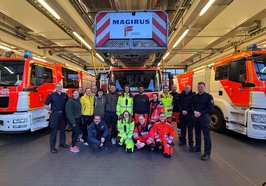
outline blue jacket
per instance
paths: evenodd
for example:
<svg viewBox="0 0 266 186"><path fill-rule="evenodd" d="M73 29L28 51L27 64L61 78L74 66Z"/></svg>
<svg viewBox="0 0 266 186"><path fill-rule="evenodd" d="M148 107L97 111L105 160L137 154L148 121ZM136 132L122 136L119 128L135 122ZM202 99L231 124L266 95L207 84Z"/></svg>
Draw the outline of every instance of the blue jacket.
<svg viewBox="0 0 266 186"><path fill-rule="evenodd" d="M88 141L92 143L93 144L100 145L101 142L100 141L102 137L107 138L108 134L108 128L104 121L101 121L97 126L93 121L88 128Z"/></svg>

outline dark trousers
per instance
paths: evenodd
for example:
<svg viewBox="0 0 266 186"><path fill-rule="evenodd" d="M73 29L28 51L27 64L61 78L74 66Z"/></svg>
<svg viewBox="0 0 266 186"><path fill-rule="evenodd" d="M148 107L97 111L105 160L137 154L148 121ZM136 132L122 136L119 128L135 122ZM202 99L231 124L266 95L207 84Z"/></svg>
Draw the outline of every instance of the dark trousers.
<svg viewBox="0 0 266 186"><path fill-rule="evenodd" d="M69 122L70 127L71 125L72 131L72 139L71 146L73 146L71 147L76 146L77 140L80 133L79 128L79 127L81 124L81 118L75 118L75 125L74 125Z"/></svg>
<svg viewBox="0 0 266 186"><path fill-rule="evenodd" d="M186 144L186 133L188 130L188 143L190 148L194 148L193 135L193 125L192 116L187 115L183 115L181 112L180 117L180 127L181 131L180 142L184 144Z"/></svg>
<svg viewBox="0 0 266 186"><path fill-rule="evenodd" d="M200 150L201 148L201 131L202 131L204 138L204 154L210 155L211 153L211 140L209 124L210 120L208 115L204 115L198 118L194 118L194 122L196 137L196 143L195 148L196 150Z"/></svg>
<svg viewBox="0 0 266 186"><path fill-rule="evenodd" d="M57 131L59 128L60 132L60 144L65 144L66 140L65 130L66 124L66 117L64 113L51 113L50 118L50 131L51 129L50 138L50 147L51 149L55 148L56 143Z"/></svg>
<svg viewBox="0 0 266 186"><path fill-rule="evenodd" d="M118 118L115 112L106 112L105 115L105 121L109 128L111 128L111 138L116 138L117 136L117 128L116 130L117 122Z"/></svg>
<svg viewBox="0 0 266 186"><path fill-rule="evenodd" d="M84 142L87 142L88 134L87 129L89 125L93 122L93 114L92 116L88 116L82 115L82 140L83 138Z"/></svg>

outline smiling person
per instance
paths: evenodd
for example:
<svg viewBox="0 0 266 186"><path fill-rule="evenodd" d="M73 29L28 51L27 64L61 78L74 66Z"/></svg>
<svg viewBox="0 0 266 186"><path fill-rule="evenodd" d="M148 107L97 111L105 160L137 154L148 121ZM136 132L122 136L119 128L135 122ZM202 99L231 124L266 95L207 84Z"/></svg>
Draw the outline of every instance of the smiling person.
<svg viewBox="0 0 266 186"><path fill-rule="evenodd" d="M79 129L81 125L81 104L79 98L79 92L78 90L74 90L72 94L72 99L68 100L68 101L66 104L66 109L65 107L66 112L66 116L70 125L72 129L72 141L70 149L70 151L75 153L79 152L79 148L76 145L79 134Z"/></svg>

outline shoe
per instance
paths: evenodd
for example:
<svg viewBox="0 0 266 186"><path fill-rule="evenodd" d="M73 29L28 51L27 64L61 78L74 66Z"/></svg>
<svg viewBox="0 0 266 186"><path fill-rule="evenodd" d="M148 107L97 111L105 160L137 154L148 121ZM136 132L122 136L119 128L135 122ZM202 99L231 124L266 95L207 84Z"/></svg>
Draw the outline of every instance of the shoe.
<svg viewBox="0 0 266 186"><path fill-rule="evenodd" d="M192 153L197 152L201 152L201 150L200 149L190 148L189 151L190 152Z"/></svg>
<svg viewBox="0 0 266 186"><path fill-rule="evenodd" d="M71 152L78 153L80 151L78 147L76 146L72 147L70 149Z"/></svg>
<svg viewBox="0 0 266 186"><path fill-rule="evenodd" d="M84 143L84 140L81 138L78 140L83 143Z"/></svg>
<svg viewBox="0 0 266 186"><path fill-rule="evenodd" d="M211 158L210 157L208 154L204 154L201 158L201 160L205 161Z"/></svg>
<svg viewBox="0 0 266 186"><path fill-rule="evenodd" d="M58 153L58 150L55 148L51 148L50 152L53 153Z"/></svg>
<svg viewBox="0 0 266 186"><path fill-rule="evenodd" d="M60 144L59 146L63 148L68 148L70 147L66 144Z"/></svg>
<svg viewBox="0 0 266 186"><path fill-rule="evenodd" d="M84 142L83 145L88 146L89 145L88 142Z"/></svg>
<svg viewBox="0 0 266 186"><path fill-rule="evenodd" d="M116 144L116 140L117 139L113 138L111 140L112 145L115 145Z"/></svg>
<svg viewBox="0 0 266 186"><path fill-rule="evenodd" d="M166 158L171 158L171 155L169 154L163 153L163 156Z"/></svg>

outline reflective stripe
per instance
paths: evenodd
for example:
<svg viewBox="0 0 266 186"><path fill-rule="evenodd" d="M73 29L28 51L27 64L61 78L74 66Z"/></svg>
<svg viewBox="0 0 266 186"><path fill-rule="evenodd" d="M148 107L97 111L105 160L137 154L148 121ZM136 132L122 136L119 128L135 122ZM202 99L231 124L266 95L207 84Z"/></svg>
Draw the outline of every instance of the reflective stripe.
<svg viewBox="0 0 266 186"><path fill-rule="evenodd" d="M141 135L145 135L149 133L147 132L141 132Z"/></svg>
<svg viewBox="0 0 266 186"><path fill-rule="evenodd" d="M174 137L173 136L169 136L169 139L173 140Z"/></svg>
<svg viewBox="0 0 266 186"><path fill-rule="evenodd" d="M138 137L138 134L134 134L134 137Z"/></svg>
<svg viewBox="0 0 266 186"><path fill-rule="evenodd" d="M168 143L172 143L172 140L168 140Z"/></svg>

